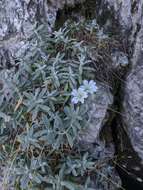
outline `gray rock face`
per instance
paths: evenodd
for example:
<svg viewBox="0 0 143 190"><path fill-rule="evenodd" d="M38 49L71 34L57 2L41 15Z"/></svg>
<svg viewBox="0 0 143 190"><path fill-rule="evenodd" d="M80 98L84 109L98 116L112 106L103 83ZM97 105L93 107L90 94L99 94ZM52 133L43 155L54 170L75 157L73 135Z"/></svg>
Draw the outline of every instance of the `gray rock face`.
<svg viewBox="0 0 143 190"><path fill-rule="evenodd" d="M143 100L143 65L143 10L143 1L139 0L138 1L124 0L119 1L111 0L107 0L110 5L114 7L115 13L116 15L119 19L121 25L124 30L129 32L130 35L128 36L130 41L129 45L133 45L134 48L132 57L131 61L132 67L130 70L126 79L126 83L124 91L125 96L123 105L125 118L123 118L126 127L125 128L130 139L134 149L142 159L143 161Z"/></svg>
<svg viewBox="0 0 143 190"><path fill-rule="evenodd" d="M141 44L140 43L135 45L135 52L133 60L133 66L126 80L125 92L124 105L124 112L126 116L126 118L124 119L125 125L126 123L127 129L126 130L129 136L135 151L137 151L139 156L143 159L143 51L141 47ZM141 37L140 39L142 43L143 42L143 38ZM137 48L140 46L140 49ZM141 30L142 31L143 33L143 30Z"/></svg>
<svg viewBox="0 0 143 190"><path fill-rule="evenodd" d="M36 1L26 0L17 0L11 1L7 0L3 0L1 1L0 2L0 66L4 67L4 64L7 64L13 62L14 65L14 59L16 59L27 49L29 44L28 45L27 39L33 32L33 31L39 23L47 22L48 26L47 30L50 32L54 24L54 23L56 16L56 8L52 6L48 6L45 0Z"/></svg>
<svg viewBox="0 0 143 190"><path fill-rule="evenodd" d="M57 8L53 6L48 6L47 2L44 0L37 1L25 0L18 0L10 1L8 0L4 1L2 0L0 3L0 40L7 40L14 37L18 39L22 38L26 38L32 32L36 25L40 22L44 22L44 21L49 24L49 30L50 30L54 23L54 22L56 15L56 10Z"/></svg>
<svg viewBox="0 0 143 190"><path fill-rule="evenodd" d="M20 57L25 50L28 49L29 45L27 41L27 39L33 32L39 24L46 23L48 32L51 32L56 20L57 10L63 8L64 5L72 6L76 3L83 2L83 0L74 1L74 0L70 1L60 0L51 0L47 2L46 0L12 0L14 1L7 0L4 0L0 1L0 66L4 62L9 62L9 59L14 60L14 58L16 58Z"/></svg>
<svg viewBox="0 0 143 190"><path fill-rule="evenodd" d="M87 143L94 143L99 140L99 136L102 129L102 128L106 122L109 118L109 116L107 112L108 108L113 104L113 96L110 91L107 87L99 86L98 90L96 94L90 98L89 103L89 113L88 113L90 120L90 125L87 131L83 134L82 139Z"/></svg>
<svg viewBox="0 0 143 190"><path fill-rule="evenodd" d="M120 23L122 26L123 27L126 29L131 27L132 22L131 17L131 0L116 0L118 1L112 0L107 0L107 1L110 5L114 7L114 11L116 12L116 15L119 19L120 17Z"/></svg>
<svg viewBox="0 0 143 190"><path fill-rule="evenodd" d="M110 6L114 7L115 15L118 19L122 27L122 29L129 30L131 31L129 32L135 33L136 29L137 31L138 24L141 24L142 16L142 8L143 2L140 0L135 1L129 0L106 0L103 2L108 2Z"/></svg>
<svg viewBox="0 0 143 190"><path fill-rule="evenodd" d="M88 149L89 152L90 150L97 161L97 165L100 165L100 162L104 162L104 166L100 168L100 169L99 173L105 177L105 181L100 184L99 185L96 179L92 181L94 189L111 190L115 190L119 188L121 185L121 181L115 169L111 166L110 165L108 160L113 159L115 151L111 132L110 128L108 126L108 134L109 132L108 142L105 142L100 139L101 132L103 128L103 127L109 119L110 116L108 112L109 107L113 104L113 96L110 91L109 88L101 85L98 85L98 90L96 94L89 98L89 104L88 102L89 108L89 113L88 111L89 116L90 124L88 129L82 133L80 137L80 141L83 147ZM112 173L108 174L108 169L111 167L112 169L109 171ZM109 179L107 175L110 175L110 181L106 180L106 178ZM112 181L113 183L110 182Z"/></svg>

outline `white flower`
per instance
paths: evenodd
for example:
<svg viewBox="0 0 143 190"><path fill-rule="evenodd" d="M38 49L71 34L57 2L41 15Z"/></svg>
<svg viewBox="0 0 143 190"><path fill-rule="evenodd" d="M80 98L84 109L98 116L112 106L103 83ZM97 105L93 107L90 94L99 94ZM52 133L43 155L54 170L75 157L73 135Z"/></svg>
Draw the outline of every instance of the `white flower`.
<svg viewBox="0 0 143 190"><path fill-rule="evenodd" d="M86 92L83 88L79 88L78 90L74 89L71 94L72 94L73 98L72 99L72 103L77 104L79 102L84 103L84 99L88 97L87 93Z"/></svg>
<svg viewBox="0 0 143 190"><path fill-rule="evenodd" d="M90 94L92 94L97 91L98 88L97 87L96 82L95 82L92 80L89 81L85 80L84 79L83 84L81 87L83 90Z"/></svg>

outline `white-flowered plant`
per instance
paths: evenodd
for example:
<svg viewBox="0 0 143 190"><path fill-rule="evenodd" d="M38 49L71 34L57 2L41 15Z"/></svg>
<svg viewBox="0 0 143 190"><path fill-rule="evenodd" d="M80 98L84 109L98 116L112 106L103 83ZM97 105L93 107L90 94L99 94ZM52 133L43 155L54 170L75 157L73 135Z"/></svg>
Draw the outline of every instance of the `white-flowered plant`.
<svg viewBox="0 0 143 190"><path fill-rule="evenodd" d="M96 82L85 77L91 78L95 76L96 69L92 63L95 58L93 49L97 49L96 54L100 55L104 41L97 36L99 28L95 21L79 21L79 23L69 20L62 28L55 32L50 31L50 24L52 24L52 19L55 19L55 15L49 15L50 22L47 27L45 24L34 31L33 35L28 38L29 45L28 51L19 53L22 56L16 62L7 64L4 59L0 64L0 144L2 147L0 150L0 160L3 164L5 169L9 169L8 174L4 180L7 189L11 189L22 190L30 189L67 190L92 190L92 180L90 183L90 175L97 179L94 189L98 189L102 186L105 190L110 180L106 180L102 179L101 172L108 179L113 173L108 160L112 160L110 156L105 160L108 155L100 154L101 149L106 152L102 146L100 150L96 149L96 153L93 157L92 151L81 145L84 137L84 131L86 132L91 123L91 116L88 104L88 98L95 95L97 89ZM105 59L112 55L107 52L105 52ZM99 57L96 62L97 66L101 61ZM97 172L94 166L99 167ZM71 100L69 101L69 91ZM56 28L61 27L57 24ZM77 83L80 86L76 87Z"/></svg>
<svg viewBox="0 0 143 190"><path fill-rule="evenodd" d="M72 101L72 103L76 104L80 102L83 104L85 99L87 98L89 94L93 94L98 91L96 90L98 89L95 81L91 80L90 81L84 80L83 82L83 86L82 84L78 89L74 89L71 94L73 96Z"/></svg>
<svg viewBox="0 0 143 190"><path fill-rule="evenodd" d="M72 99L72 103L77 104L79 102L84 103L85 98L89 97L88 96L87 92L82 88L77 88L79 89L74 89L71 94L72 94L73 98Z"/></svg>
<svg viewBox="0 0 143 190"><path fill-rule="evenodd" d="M90 81L84 80L83 83L84 84L80 87L83 88L88 94L92 94L96 92L97 90L98 89L95 81L91 80Z"/></svg>

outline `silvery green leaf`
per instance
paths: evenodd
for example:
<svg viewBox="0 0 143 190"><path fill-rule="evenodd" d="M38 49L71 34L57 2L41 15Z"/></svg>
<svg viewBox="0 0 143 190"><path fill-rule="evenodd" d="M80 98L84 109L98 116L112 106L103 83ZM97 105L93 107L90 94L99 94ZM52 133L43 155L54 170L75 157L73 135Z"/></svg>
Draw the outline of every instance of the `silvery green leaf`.
<svg viewBox="0 0 143 190"><path fill-rule="evenodd" d="M11 118L11 117L6 114L2 112L0 112L0 118L4 119L5 122L9 122Z"/></svg>
<svg viewBox="0 0 143 190"><path fill-rule="evenodd" d="M24 174L20 180L21 188L23 189L27 189L28 187L29 182L30 182L29 176L30 175L26 174L25 175Z"/></svg>
<svg viewBox="0 0 143 190"><path fill-rule="evenodd" d="M37 174L33 176L32 180L39 184L41 184L43 180L43 177L39 174L37 172Z"/></svg>
<svg viewBox="0 0 143 190"><path fill-rule="evenodd" d="M77 185L71 182L66 181L62 181L61 184L61 185L65 187L69 190L76 190L77 189Z"/></svg>
<svg viewBox="0 0 143 190"><path fill-rule="evenodd" d="M63 135L58 135L58 136L56 140L53 145L53 148L57 150L57 148L58 150L61 145L63 137Z"/></svg>
<svg viewBox="0 0 143 190"><path fill-rule="evenodd" d="M67 139L69 144L72 149L74 142L74 141L73 137L68 133L66 133Z"/></svg>
<svg viewBox="0 0 143 190"><path fill-rule="evenodd" d="M47 113L49 113L50 108L48 106L44 105L39 105L39 108L43 111Z"/></svg>

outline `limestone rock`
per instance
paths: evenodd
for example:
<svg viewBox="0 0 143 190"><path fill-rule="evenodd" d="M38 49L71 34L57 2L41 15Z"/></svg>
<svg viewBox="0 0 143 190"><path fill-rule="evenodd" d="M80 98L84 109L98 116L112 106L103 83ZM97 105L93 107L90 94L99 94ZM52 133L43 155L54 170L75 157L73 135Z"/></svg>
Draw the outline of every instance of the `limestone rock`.
<svg viewBox="0 0 143 190"><path fill-rule="evenodd" d="M126 80L125 92L124 103L124 113L126 117L124 119L125 125L126 123L127 128L126 130L129 136L133 146L135 150L142 159L143 161L143 101L142 103L143 97L143 65L142 67L143 61L142 63L143 57L143 52L140 48L140 50L138 53L138 57L135 53L136 58L132 59L137 61L133 64L135 64L129 74Z"/></svg>
<svg viewBox="0 0 143 190"><path fill-rule="evenodd" d="M93 177L93 185L94 189L110 190L114 190L121 186L121 182L119 177L114 167L111 166L109 162L110 159L113 159L115 151L110 127L109 128L109 125L107 130L109 134L108 142L106 142L104 138L103 142L100 138L101 132L102 134L103 127L109 119L110 115L108 114L108 110L113 103L113 96L110 91L109 88L101 85L100 86L99 84L97 93L91 97L88 101L89 101L88 106L89 104L89 112L88 112L90 124L88 129L83 132L80 137L80 140L81 146L91 152L92 152L93 156L97 161L97 165L100 165L100 162L104 162L104 166L100 168L100 172L101 176L99 175L98 177L102 177L102 174L105 178L105 180L101 182L103 183L98 183L97 176L96 175L95 180ZM110 178L110 180L114 183L110 183L107 179L106 181L106 177L109 179ZM109 175L111 176L108 178L108 174Z"/></svg>
<svg viewBox="0 0 143 190"><path fill-rule="evenodd" d="M83 0L68 0L70 1L62 0L48 0L50 1L42 0L12 0L14 1L7 0L4 0L0 1L0 66L3 64L2 61L4 58L5 62L9 62L9 58L12 60L16 59L22 55L29 47L29 44L27 40L28 38L40 24L44 24L45 23L47 27L47 31L50 33L52 30L54 26L57 14L58 9L62 9L65 6L73 6L77 3L81 3L85 1ZM7 52L9 54L8 59L3 52Z"/></svg>
<svg viewBox="0 0 143 190"><path fill-rule="evenodd" d="M103 2L108 2L111 7L114 7L115 14L118 19L121 26L123 30L125 36L127 36L129 43L128 45L133 47L133 49L131 57L131 62L132 66L130 69L126 78L125 87L123 91L124 93L123 111L125 116L123 119L125 125L125 129L127 133L130 138L132 145L134 149L142 159L143 161L143 139L142 141L143 135L143 112L142 108L143 92L143 82L142 84L143 76L143 22L143 1L139 0L138 1L126 0L117 0L119 1L111 0L107 0Z"/></svg>
<svg viewBox="0 0 143 190"><path fill-rule="evenodd" d="M107 87L104 87L100 85L97 92L94 96L90 98L89 103L89 112L88 114L90 119L90 125L88 129L82 137L84 140L84 142L90 143L94 143L97 141L98 141L102 128L108 119L108 111L107 111L109 107L113 104L113 96Z"/></svg>
<svg viewBox="0 0 143 190"><path fill-rule="evenodd" d="M12 61L14 65L14 60L18 59L25 50L28 49L29 45L27 38L32 34L34 29L41 23L47 23L47 31L51 31L55 21L56 17L56 8L48 5L45 0L36 1L18 0L11 1L7 0L3 0L1 1L0 2L0 66L3 67L4 65L11 64L11 60Z"/></svg>

